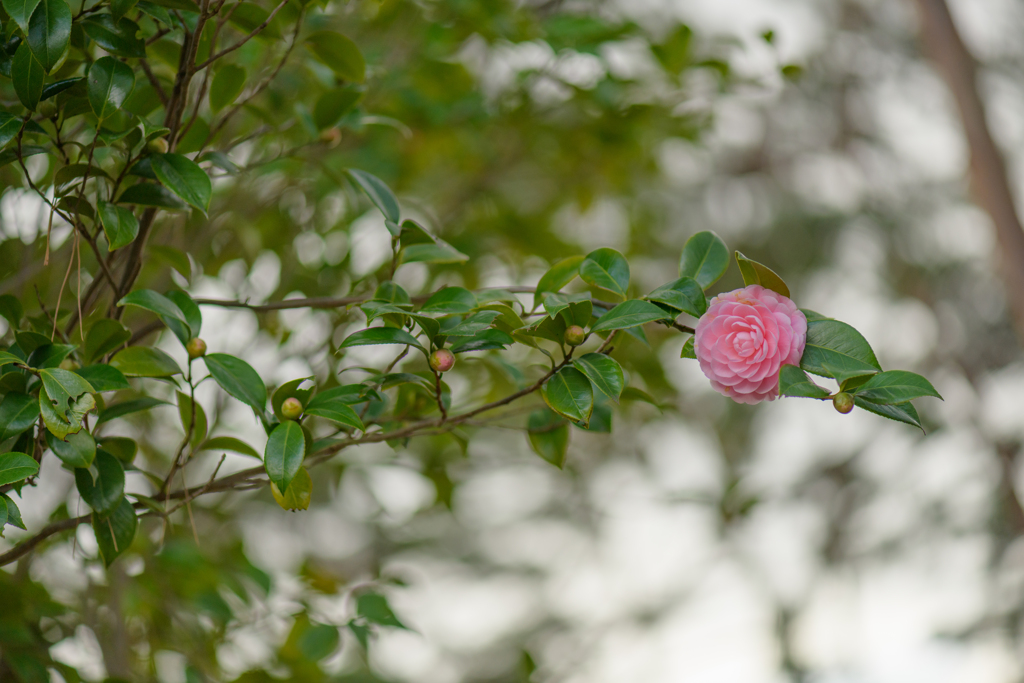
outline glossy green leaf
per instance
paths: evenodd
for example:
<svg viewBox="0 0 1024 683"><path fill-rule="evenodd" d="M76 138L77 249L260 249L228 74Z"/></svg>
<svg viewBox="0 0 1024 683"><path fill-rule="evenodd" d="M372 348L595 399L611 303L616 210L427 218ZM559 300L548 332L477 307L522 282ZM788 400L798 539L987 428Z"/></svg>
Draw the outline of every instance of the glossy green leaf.
<svg viewBox="0 0 1024 683"><path fill-rule="evenodd" d="M71 371L55 368L39 370L43 385L58 414L67 416L73 402L85 393L91 393L95 390L85 379Z"/></svg>
<svg viewBox="0 0 1024 683"><path fill-rule="evenodd" d="M0 351L0 367L11 364L23 364L26 362L19 357L5 351Z"/></svg>
<svg viewBox="0 0 1024 683"><path fill-rule="evenodd" d="M579 266L579 277L589 284L615 293L623 297L626 296L630 279L630 269L627 261L618 251L608 248L602 248L589 253Z"/></svg>
<svg viewBox="0 0 1024 683"><path fill-rule="evenodd" d="M851 326L836 320L815 320L808 322L806 344L800 366L805 371L821 376L834 378L841 383L850 377L880 372L881 368L868 342Z"/></svg>
<svg viewBox="0 0 1024 683"><path fill-rule="evenodd" d="M134 507L127 498L122 497L118 505L111 514L104 518L95 516L92 522L101 557L108 568L117 557L124 553L131 545L134 539L138 525L138 521Z"/></svg>
<svg viewBox="0 0 1024 683"><path fill-rule="evenodd" d="M450 350L455 354L477 351L503 349L515 342L512 336L501 330L491 328L481 331L470 338L460 341L460 343L453 345Z"/></svg>
<svg viewBox="0 0 1024 683"><path fill-rule="evenodd" d="M134 73L130 67L113 57L107 56L99 59L93 63L89 69L87 77L87 95L93 111L100 120L106 119L120 109L134 89L135 83Z"/></svg>
<svg viewBox="0 0 1024 683"><path fill-rule="evenodd" d="M84 378L93 388L95 392L99 393L129 389L130 385L122 372L110 365L98 364L78 369L75 373Z"/></svg>
<svg viewBox="0 0 1024 683"><path fill-rule="evenodd" d="M256 450L244 442L236 438L224 436L219 437L213 437L205 441L200 448L201 450L220 451L227 451L253 457L262 461L262 458Z"/></svg>
<svg viewBox="0 0 1024 683"><path fill-rule="evenodd" d="M129 187L122 192L116 202L120 204L129 204L170 209L185 209L188 205L177 197L174 193L162 186L154 183L139 183Z"/></svg>
<svg viewBox="0 0 1024 683"><path fill-rule="evenodd" d="M151 2L145 4L151 4L169 9L195 13L199 13L202 9L192 0L151 0ZM141 1L138 6L142 7Z"/></svg>
<svg viewBox="0 0 1024 683"><path fill-rule="evenodd" d="M614 401L618 401L620 395L625 385L624 373L619 363L608 355L595 353L588 353L579 358L573 360L573 365L589 378L596 388Z"/></svg>
<svg viewBox="0 0 1024 683"><path fill-rule="evenodd" d="M267 401L267 390L263 381L255 370L246 362L236 357L225 354L207 354L204 359L211 374L217 382L228 394L252 407L258 415L263 415Z"/></svg>
<svg viewBox="0 0 1024 683"><path fill-rule="evenodd" d="M126 18L115 19L111 14L95 14L87 17L81 22L85 34L106 51L114 55L127 58L146 58L145 40L138 36L141 29L136 23Z"/></svg>
<svg viewBox="0 0 1024 683"><path fill-rule="evenodd" d="M478 305L474 294L463 287L445 287L433 294L423 305L421 312L433 315L444 314L465 314L473 310Z"/></svg>
<svg viewBox="0 0 1024 683"><path fill-rule="evenodd" d="M397 198L384 182L370 173L356 169L348 169L347 174L356 183L383 214L386 219L396 223L400 222L400 208Z"/></svg>
<svg viewBox="0 0 1024 683"><path fill-rule="evenodd" d="M276 483L271 482L271 488L274 499L282 509L289 511L307 510L311 502L312 490L312 480L306 468L300 466L288 487L287 491L282 494Z"/></svg>
<svg viewBox="0 0 1024 683"><path fill-rule="evenodd" d="M71 434L64 441L47 432L46 436L47 444L53 453L67 466L73 468L87 468L93 465L97 450L96 443L92 435L83 430L75 434Z"/></svg>
<svg viewBox="0 0 1024 683"><path fill-rule="evenodd" d="M654 304L641 300L629 300L618 305L600 318L591 328L592 332L606 331L630 328L650 322L669 319L670 315Z"/></svg>
<svg viewBox="0 0 1024 683"><path fill-rule="evenodd" d="M5 146L16 137L22 126L22 119L6 112L0 112L0 149Z"/></svg>
<svg viewBox="0 0 1024 683"><path fill-rule="evenodd" d="M679 275L694 279L702 289L706 290L718 280L727 270L729 263L729 253L728 249L722 240L712 232L704 231L695 234L689 238L684 246L680 262Z"/></svg>
<svg viewBox="0 0 1024 683"><path fill-rule="evenodd" d="M22 393L10 392L5 394L0 405L0 443L22 433L34 425L39 416L39 405L35 397Z"/></svg>
<svg viewBox="0 0 1024 683"><path fill-rule="evenodd" d="M22 453L9 452L0 455L0 485L5 485L21 481L38 473L39 469L39 464L31 457Z"/></svg>
<svg viewBox="0 0 1024 683"><path fill-rule="evenodd" d="M913 426L917 427L924 431L919 415L912 403L908 402L895 405L888 405L873 403L855 395L854 397L855 405L860 408L877 415Z"/></svg>
<svg viewBox="0 0 1024 683"><path fill-rule="evenodd" d="M30 356L28 362L29 366L35 368L51 368L58 367L77 347L73 345L59 344L50 344L37 348Z"/></svg>
<svg viewBox="0 0 1024 683"><path fill-rule="evenodd" d="M156 314L162 318L171 318L187 328L189 324L184 313L178 305L168 298L151 290L136 290L128 294L118 302L117 306L135 306L149 311Z"/></svg>
<svg viewBox="0 0 1024 683"><path fill-rule="evenodd" d="M133 212L129 210L108 202L100 200L97 206L99 217L111 251L124 247L133 242L139 233L139 223Z"/></svg>
<svg viewBox="0 0 1024 683"><path fill-rule="evenodd" d="M291 482L301 467L305 454L306 443L302 428L297 422L288 420L276 426L271 433L266 446L264 457L265 468L269 478L278 488L282 493L286 493Z"/></svg>
<svg viewBox="0 0 1024 683"><path fill-rule="evenodd" d="M63 58L65 51L69 48L72 20L72 13L65 0L40 0L30 19L27 35L30 49L48 74Z"/></svg>
<svg viewBox="0 0 1024 683"><path fill-rule="evenodd" d="M780 370L779 383L779 392L781 396L816 398L826 398L831 394L828 390L815 384L805 372L795 365L783 365Z"/></svg>
<svg viewBox="0 0 1024 683"><path fill-rule="evenodd" d="M344 426L357 430L364 431L365 427L362 421L353 409L341 401L326 401L321 403L315 404L311 403L305 410L305 414L324 418Z"/></svg>
<svg viewBox="0 0 1024 683"><path fill-rule="evenodd" d="M473 336L489 328L493 322L500 314L496 311L479 311L467 316L461 321L457 321L457 318L450 318L444 320L440 330L441 335L453 337L468 337ZM456 323L450 326L446 323L451 321Z"/></svg>
<svg viewBox="0 0 1024 683"><path fill-rule="evenodd" d="M91 393L86 393L71 401L67 411L60 409L60 404L49 397L45 384L40 388L39 397L39 403L40 413L46 427L49 431L60 439L65 439L68 435L79 432L82 428L82 421L85 415L95 407L95 399Z"/></svg>
<svg viewBox="0 0 1024 683"><path fill-rule="evenodd" d="M11 327L17 329L24 314L23 308L19 300L11 294L4 294L0 296L0 315L7 320ZM5 352L0 352L0 359L2 356ZM4 364L1 359L0 364Z"/></svg>
<svg viewBox="0 0 1024 683"><path fill-rule="evenodd" d="M408 332L402 329L387 327L375 327L362 330L348 336L341 344L339 348L348 348L357 346L391 344L405 344L423 350L422 346L417 339Z"/></svg>
<svg viewBox="0 0 1024 683"><path fill-rule="evenodd" d="M110 5L110 10L112 17L116 20L121 18L135 6L137 0L111 0Z"/></svg>
<svg viewBox="0 0 1024 683"><path fill-rule="evenodd" d="M534 309L538 306L544 298L543 294L547 292L556 292L560 290L570 282L578 275L581 263L585 260L583 256L572 256L555 263L539 280L535 290L534 301Z"/></svg>
<svg viewBox="0 0 1024 683"><path fill-rule="evenodd" d="M399 259L400 264L419 262L440 264L462 263L469 260L469 256L460 252L450 245L438 239L434 244L415 244L402 248Z"/></svg>
<svg viewBox="0 0 1024 683"><path fill-rule="evenodd" d="M100 440L97 447L112 455L125 465L131 465L138 452L138 444L132 439L125 437L108 437Z"/></svg>
<svg viewBox="0 0 1024 683"><path fill-rule="evenodd" d="M23 530L27 530L22 517L20 510L13 499L9 496L5 494L0 494L0 499L5 503L7 510L6 524L10 525Z"/></svg>
<svg viewBox="0 0 1024 683"><path fill-rule="evenodd" d="M131 337L131 332L119 322L108 318L98 320L92 325L86 335L84 351L87 361L93 361L113 351L127 342Z"/></svg>
<svg viewBox="0 0 1024 683"><path fill-rule="evenodd" d="M214 112L220 111L228 105L234 103L244 88L247 76L246 68L233 64L227 64L219 69L213 79L210 91L209 101L211 108Z"/></svg>
<svg viewBox="0 0 1024 683"><path fill-rule="evenodd" d="M148 410L157 406L172 405L166 401L152 397L143 397L143 398L126 401L113 405L107 407L101 411L96 420L97 425L128 415Z"/></svg>
<svg viewBox="0 0 1024 683"><path fill-rule="evenodd" d="M29 25L30 19L40 0L3 0L2 4L4 9L7 13L17 24L21 29L23 33L27 34L29 30Z"/></svg>
<svg viewBox="0 0 1024 683"><path fill-rule="evenodd" d="M363 592L357 598L357 614L371 623L405 629L407 628L397 617L392 610L385 596L374 592Z"/></svg>
<svg viewBox="0 0 1024 683"><path fill-rule="evenodd" d="M148 347L129 347L114 355L109 364L122 372L127 377L169 377L181 373L181 369L171 357L159 349Z"/></svg>
<svg viewBox="0 0 1024 683"><path fill-rule="evenodd" d="M695 339L692 335L686 341L683 346L680 357L696 360L695 347Z"/></svg>
<svg viewBox="0 0 1024 683"><path fill-rule="evenodd" d="M790 291L782 278L769 268L744 256L741 252L737 251L735 257L745 285L759 285L789 298Z"/></svg>
<svg viewBox="0 0 1024 683"><path fill-rule="evenodd" d="M904 403L916 398L928 396L942 398L928 380L921 376L911 372L897 370L883 372L873 375L856 389L856 396L874 404L891 405Z"/></svg>
<svg viewBox="0 0 1024 683"><path fill-rule="evenodd" d="M205 213L208 208L212 195L212 184L208 175L197 164L181 154L155 154L151 156L153 170L162 184L189 204Z"/></svg>
<svg viewBox="0 0 1024 683"><path fill-rule="evenodd" d="M347 81L359 83L364 82L366 65L362 53L353 41L340 33L329 31L317 31L307 36L306 44L316 58L332 69L338 76ZM397 223L398 219L392 219Z"/></svg>
<svg viewBox="0 0 1024 683"><path fill-rule="evenodd" d="M528 418L527 429L528 441L532 450L543 459L559 468L564 467L569 441L569 424L565 419L547 409L532 412Z"/></svg>
<svg viewBox="0 0 1024 683"><path fill-rule="evenodd" d="M195 402L194 406L195 416L194 427L191 433L190 443L193 448L197 448L200 443L206 438L208 431L208 422L206 414L201 404ZM193 422L193 402L189 395L179 391L176 395L179 415L183 429L187 434Z"/></svg>
<svg viewBox="0 0 1024 683"><path fill-rule="evenodd" d="M658 288L645 297L647 300L662 303L674 309L688 314L699 319L707 310L708 302L701 287L692 277L682 277Z"/></svg>
<svg viewBox="0 0 1024 683"><path fill-rule="evenodd" d="M35 110L41 98L46 71L43 65L31 50L27 42L22 42L15 53L12 60L12 78L15 92L23 105L30 110Z"/></svg>
<svg viewBox="0 0 1024 683"><path fill-rule="evenodd" d="M589 422L594 402L593 392L591 382L583 373L570 366L562 368L542 386L542 396L549 407L557 413L575 422Z"/></svg>

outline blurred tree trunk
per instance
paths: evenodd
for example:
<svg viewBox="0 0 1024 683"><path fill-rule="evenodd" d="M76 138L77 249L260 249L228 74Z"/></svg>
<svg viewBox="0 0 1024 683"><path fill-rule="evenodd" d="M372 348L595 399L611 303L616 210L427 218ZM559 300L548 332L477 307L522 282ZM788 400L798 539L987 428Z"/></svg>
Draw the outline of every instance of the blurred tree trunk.
<svg viewBox="0 0 1024 683"><path fill-rule="evenodd" d="M986 116L985 108L977 89L977 64L960 36L945 0L915 0L920 18L920 32L928 52L948 86L955 99L969 147L971 160L971 188L977 202L991 217L997 234L1001 272L1009 308L1020 340L1024 344L1024 233L1015 205L1004 160L991 135Z"/></svg>

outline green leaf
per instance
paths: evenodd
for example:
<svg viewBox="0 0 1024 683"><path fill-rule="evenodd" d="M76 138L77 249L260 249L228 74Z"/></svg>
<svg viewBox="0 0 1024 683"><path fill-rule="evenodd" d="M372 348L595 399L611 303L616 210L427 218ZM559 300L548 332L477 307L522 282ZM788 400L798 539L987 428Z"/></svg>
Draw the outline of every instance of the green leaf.
<svg viewBox="0 0 1024 683"><path fill-rule="evenodd" d="M8 294L0 295L0 315L6 319L12 328L16 329L19 325L20 321L24 314L23 308L19 300L12 295ZM0 360L0 366L4 362ZM0 352L0 357L1 355L6 352Z"/></svg>
<svg viewBox="0 0 1024 683"><path fill-rule="evenodd" d="M282 406L285 400L289 398L295 398L305 407L309 402L315 390L315 377L305 377L292 380L283 384L274 391L271 397L271 407L274 414L282 423L287 419L282 412ZM311 385L305 389L301 387L307 382Z"/></svg>
<svg viewBox="0 0 1024 683"><path fill-rule="evenodd" d="M545 401L552 410L574 422L581 422L588 423L593 409L594 398L591 382L583 373L570 366L562 368L542 386L542 395Z"/></svg>
<svg viewBox="0 0 1024 683"><path fill-rule="evenodd" d="M244 88L247 75L246 68L232 64L228 64L219 69L213 79L209 97L210 106L213 112L219 111L236 100Z"/></svg>
<svg viewBox="0 0 1024 683"><path fill-rule="evenodd" d="M163 318L171 318L187 328L189 323L184 313L178 305L166 297L151 290L136 290L128 294L118 302L117 306L135 306L152 312Z"/></svg>
<svg viewBox="0 0 1024 683"><path fill-rule="evenodd" d="M126 188L117 199L117 203L159 207L169 209L187 209L187 204L179 199L176 195L163 186L153 183L139 183Z"/></svg>
<svg viewBox="0 0 1024 683"><path fill-rule="evenodd" d="M544 292L556 292L573 280L578 275L580 266L584 260L584 256L572 256L555 263L539 280L535 290L534 301L534 308L541 304Z"/></svg>
<svg viewBox="0 0 1024 683"><path fill-rule="evenodd" d="M5 351L0 351L0 367L10 364L23 364L26 362L17 356Z"/></svg>
<svg viewBox="0 0 1024 683"><path fill-rule="evenodd" d="M40 0L3 0L2 4L7 13L17 24L21 29L23 33L27 34L29 30L29 25L30 19Z"/></svg>
<svg viewBox="0 0 1024 683"><path fill-rule="evenodd" d="M24 432L34 424L39 416L39 405L37 400L28 394L13 392L8 392L0 403L0 443Z"/></svg>
<svg viewBox="0 0 1024 683"><path fill-rule="evenodd" d="M378 625L395 627L404 629L408 629L397 617L391 609L385 596L374 592L366 592L359 595L357 599L357 614L370 622Z"/></svg>
<svg viewBox="0 0 1024 683"><path fill-rule="evenodd" d="M747 258L741 252L737 251L735 257L746 286L758 285L787 297L791 296L788 287L778 275L768 267Z"/></svg>
<svg viewBox="0 0 1024 683"><path fill-rule="evenodd" d="M450 326L442 324L440 334L453 337L468 337L473 336L489 328L493 322L500 314L496 311L479 311L468 316L460 322L457 318L449 318L444 320L443 323L455 323Z"/></svg>
<svg viewBox="0 0 1024 683"><path fill-rule="evenodd" d="M200 447L201 450L219 451L228 451L253 457L262 461L262 458L256 450L247 444L236 438L224 436L209 438Z"/></svg>
<svg viewBox="0 0 1024 683"><path fill-rule="evenodd" d="M365 78L365 61L361 52L353 41L340 33L329 31L319 31L308 35L305 42L316 58L332 69L338 76L347 81L359 83L363 82ZM397 223L398 219L391 219Z"/></svg>
<svg viewBox="0 0 1024 683"><path fill-rule="evenodd" d="M595 353L588 353L573 361L573 365L589 378L596 388L608 397L617 402L625 384L623 371L619 363L608 355Z"/></svg>
<svg viewBox="0 0 1024 683"><path fill-rule="evenodd" d="M135 6L137 0L111 0L110 5L111 14L115 20L119 19L122 17Z"/></svg>
<svg viewBox="0 0 1024 683"><path fill-rule="evenodd" d="M546 409L532 412L528 418L527 429L527 437L532 450L543 459L561 469L565 462L569 441L569 426L565 419L549 410Z"/></svg>
<svg viewBox="0 0 1024 683"><path fill-rule="evenodd" d="M20 510L11 497L5 494L0 494L0 498L6 503L7 509L7 518L6 523L22 530L27 530L22 518Z"/></svg>
<svg viewBox="0 0 1024 683"><path fill-rule="evenodd" d="M5 485L21 481L38 473L39 469L39 464L31 457L22 453L10 452L0 455L0 485Z"/></svg>
<svg viewBox="0 0 1024 683"><path fill-rule="evenodd" d="M779 392L781 396L816 398L821 399L826 398L831 394L828 390L815 384L805 372L795 365L783 365L780 371L779 382Z"/></svg>
<svg viewBox="0 0 1024 683"><path fill-rule="evenodd" d="M879 372L881 368L868 342L852 327L837 320L814 320L808 322L806 344L800 366L805 371L821 376L834 378L841 383L851 377Z"/></svg>
<svg viewBox="0 0 1024 683"><path fill-rule="evenodd" d="M696 318L700 318L707 310L707 300L700 285L692 277L682 277L658 288L645 297L648 300L662 303L676 310L684 312Z"/></svg>
<svg viewBox="0 0 1024 683"><path fill-rule="evenodd" d="M271 488L273 496L281 508L288 511L307 510L311 501L312 489L312 480L305 467L300 467L293 478L286 492L282 494L276 484L271 481Z"/></svg>
<svg viewBox="0 0 1024 683"><path fill-rule="evenodd" d="M46 437L47 443L52 452L67 466L73 468L87 468L93 465L97 451L95 439L88 432L80 431L78 433L67 436L64 441L47 432Z"/></svg>
<svg viewBox="0 0 1024 683"><path fill-rule="evenodd" d="M129 389L130 385L122 372L109 365L99 364L81 368L74 372L82 377L92 385L95 392L99 393Z"/></svg>
<svg viewBox="0 0 1024 683"><path fill-rule="evenodd" d="M362 330L348 336L338 348L348 348L357 346L391 344L405 344L423 350L422 346L415 337L403 329L387 327L375 327Z"/></svg>
<svg viewBox="0 0 1024 683"><path fill-rule="evenodd" d="M579 276L587 283L615 293L623 297L626 295L630 279L630 269L627 261L618 251L608 248L602 248L589 253L579 266Z"/></svg>
<svg viewBox="0 0 1024 683"><path fill-rule="evenodd" d="M38 348L30 356L28 362L29 366L37 369L58 367L64 359L74 351L77 347L73 345L55 344L50 344Z"/></svg>
<svg viewBox="0 0 1024 683"><path fill-rule="evenodd" d="M127 342L131 337L131 332L119 322L108 318L102 318L92 325L86 335L84 355L88 361L93 361L113 351Z"/></svg>
<svg viewBox="0 0 1024 683"><path fill-rule="evenodd" d="M885 405L873 403L855 395L854 397L855 405L867 411L890 419L917 427L923 431L925 431L920 421L920 417L912 403L908 402L896 405Z"/></svg>
<svg viewBox="0 0 1024 683"><path fill-rule="evenodd" d="M874 375L856 389L855 396L875 404L889 405L901 404L916 398L927 396L942 398L927 379L912 372L896 370L882 372Z"/></svg>
<svg viewBox="0 0 1024 683"><path fill-rule="evenodd" d="M15 53L12 60L12 78L15 91L22 104L30 110L34 111L40 101L46 72L44 67L31 50L27 42L22 42Z"/></svg>
<svg viewBox="0 0 1024 683"><path fill-rule="evenodd" d="M154 154L150 157L152 161L152 167L161 183L189 204L200 210L205 214L209 206L212 195L212 183L206 172L194 162L180 154L166 153L168 154Z"/></svg>
<svg viewBox="0 0 1024 683"><path fill-rule="evenodd" d="M58 406L47 393L45 384L40 388L39 397L40 412L45 425L49 431L60 439L65 439L68 435L79 432L82 428L82 421L87 413L96 406L92 393L87 393L72 401L66 412L58 410Z"/></svg>
<svg viewBox="0 0 1024 683"><path fill-rule="evenodd" d="M234 356L219 354L207 354L204 358L210 373L221 387L230 395L252 407L259 416L263 415L267 400L267 390L263 381L255 370L246 362Z"/></svg>
<svg viewBox="0 0 1024 683"><path fill-rule="evenodd" d="M93 63L89 69L87 77L87 94L92 110L101 121L119 110L132 92L135 84L135 78L132 69L125 64L113 57L107 56L99 59Z"/></svg>
<svg viewBox="0 0 1024 683"><path fill-rule="evenodd" d="M462 263L468 261L469 257L443 241L439 240L432 244L414 244L401 249L399 260L400 264L419 262L441 264Z"/></svg>
<svg viewBox="0 0 1024 683"><path fill-rule="evenodd" d="M689 238L684 246L681 258L679 272L680 276L693 278L702 289L706 290L722 276L728 268L729 260L729 253L728 249L722 240L712 232L704 231L695 234Z"/></svg>
<svg viewBox="0 0 1024 683"><path fill-rule="evenodd" d="M328 91L319 97L315 105L313 115L314 122L318 130L323 130L333 126L356 105L363 95L363 89L353 86L342 86Z"/></svg>
<svg viewBox="0 0 1024 683"><path fill-rule="evenodd" d="M111 514L105 518L95 516L92 522L100 553L106 567L110 566L116 558L130 547L134 539L138 525L135 509L127 498L122 497L120 502Z"/></svg>
<svg viewBox="0 0 1024 683"><path fill-rule="evenodd" d="M348 169L347 174L364 192L383 214L386 220L396 223L400 222L400 207L396 197L383 181L368 172L356 169Z"/></svg>
<svg viewBox="0 0 1024 683"><path fill-rule="evenodd" d="M8 507L7 503L8 499L5 495L0 495L0 532L1 534L7 523L8 517Z"/></svg>
<svg viewBox="0 0 1024 683"><path fill-rule="evenodd" d="M421 313L436 314L465 314L473 310L477 305L476 297L467 289L460 287L445 287L435 293L426 301L421 309Z"/></svg>
<svg viewBox="0 0 1024 683"><path fill-rule="evenodd" d="M144 4L150 4L170 9L196 13L200 13L202 9L192 0L153 0ZM140 3L140 10L143 4Z"/></svg>
<svg viewBox="0 0 1024 683"><path fill-rule="evenodd" d="M687 358L696 360L695 347L694 349L695 339L692 335L685 342L681 352L681 358Z"/></svg>
<svg viewBox="0 0 1024 683"><path fill-rule="evenodd" d="M51 344L51 339L45 335L28 330L22 330L15 333L18 345L24 354L31 354L37 349Z"/></svg>
<svg viewBox="0 0 1024 683"><path fill-rule="evenodd" d="M339 400L316 403L316 398L306 409L304 414L321 417L356 430L365 431L365 426L353 409L348 406L345 402Z"/></svg>
<svg viewBox="0 0 1024 683"><path fill-rule="evenodd" d="M98 201L98 212L109 246L109 250L113 251L128 245L135 240L139 232L139 224L133 212L129 210L108 202L102 200Z"/></svg>
<svg viewBox="0 0 1024 683"><path fill-rule="evenodd" d="M239 2L232 10L229 21L245 31L245 33L250 33L260 27L265 23L267 24L255 37L265 40L278 40L282 38L277 17L269 21L270 13L265 9L257 4L248 2Z"/></svg>
<svg viewBox="0 0 1024 683"><path fill-rule="evenodd" d="M478 333L472 337L462 342L451 347L452 353L457 354L474 351L478 351L499 349L503 349L515 342L512 336L502 330L494 329L487 329Z"/></svg>
<svg viewBox="0 0 1024 683"><path fill-rule="evenodd" d="M86 380L73 372L57 368L49 368L38 371L46 392L53 403L58 414L68 418L68 412L71 408L71 404L79 397L86 393L94 393L94 389Z"/></svg>
<svg viewBox="0 0 1024 683"><path fill-rule="evenodd" d="M110 361L110 365L122 372L127 377L149 377L156 378L169 377L181 373L181 370L173 358L157 348L135 346L125 349L117 353Z"/></svg>
<svg viewBox="0 0 1024 683"><path fill-rule="evenodd" d="M72 21L72 13L65 0L41 0L31 16L27 35L30 48L48 74L62 59L69 46Z"/></svg>
<svg viewBox="0 0 1024 683"><path fill-rule="evenodd" d="M206 438L208 431L208 422L206 414L201 404L195 402L195 426L190 439L190 443L193 448L197 448L200 443ZM193 403L189 395L179 391L177 392L178 408L179 415L183 429L187 434L192 423L192 417Z"/></svg>
<svg viewBox="0 0 1024 683"><path fill-rule="evenodd" d="M80 22L86 35L107 52L126 58L146 58L145 40L137 36L141 29L136 23L126 18L115 19L111 14L96 14L88 17ZM134 86L134 77L132 82Z"/></svg>
<svg viewBox="0 0 1024 683"><path fill-rule="evenodd" d="M286 493L291 482L301 467L305 454L305 438L302 428L297 422L289 420L276 426L271 433L266 446L264 458L265 467L269 478L278 488L282 493Z"/></svg>
<svg viewBox="0 0 1024 683"><path fill-rule="evenodd" d="M22 126L22 119L6 112L0 112L0 148L2 148L15 138Z"/></svg>
<svg viewBox="0 0 1024 683"><path fill-rule="evenodd" d="M166 405L172 405L166 401L151 397L143 397L143 398L126 401L107 407L101 411L97 418L96 422L97 426L104 423L121 417L150 409L157 406Z"/></svg>
<svg viewBox="0 0 1024 683"><path fill-rule="evenodd" d="M664 310L652 303L641 300L629 300L618 305L600 318L591 328L591 332L607 331L630 328L650 322L669 319L670 317Z"/></svg>

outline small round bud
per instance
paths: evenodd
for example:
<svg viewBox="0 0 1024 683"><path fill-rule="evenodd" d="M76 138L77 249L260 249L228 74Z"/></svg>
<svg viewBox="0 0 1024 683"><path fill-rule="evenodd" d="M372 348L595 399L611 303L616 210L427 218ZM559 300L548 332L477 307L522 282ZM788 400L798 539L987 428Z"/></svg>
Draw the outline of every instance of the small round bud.
<svg viewBox="0 0 1024 683"><path fill-rule="evenodd" d="M319 136L320 141L325 144L329 148L334 148L341 142L342 134L340 130L336 126L322 131Z"/></svg>
<svg viewBox="0 0 1024 683"><path fill-rule="evenodd" d="M842 392L835 395L833 399L833 405L837 411L843 414L847 414L851 412L855 405L854 398L850 393Z"/></svg>
<svg viewBox="0 0 1024 683"><path fill-rule="evenodd" d="M147 144L147 150L152 153L158 153L162 154L167 152L169 147L166 139L162 137L151 139Z"/></svg>
<svg viewBox="0 0 1024 683"><path fill-rule="evenodd" d="M45 100L47 101L40 102L37 107L37 113L44 118L53 118L57 113L57 108L55 104L52 100Z"/></svg>
<svg viewBox="0 0 1024 683"><path fill-rule="evenodd" d="M206 354L207 348L205 341L197 337L189 340L189 341L186 345L186 350L190 359L193 360L203 356Z"/></svg>
<svg viewBox="0 0 1024 683"><path fill-rule="evenodd" d="M451 370L455 363L455 357L453 353L446 349L438 349L431 354L429 358L429 365L434 371L442 373Z"/></svg>
<svg viewBox="0 0 1024 683"><path fill-rule="evenodd" d="M281 412L284 417L290 420L295 420L300 417L304 409L302 404L296 397L289 397L283 401L281 408Z"/></svg>
<svg viewBox="0 0 1024 683"><path fill-rule="evenodd" d="M584 329L577 325L572 325L565 330L564 337L565 343L574 347L583 344L586 338L586 333Z"/></svg>
<svg viewBox="0 0 1024 683"><path fill-rule="evenodd" d="M71 359L67 358L62 361L59 365L60 369L72 371L78 370L80 367L78 363Z"/></svg>

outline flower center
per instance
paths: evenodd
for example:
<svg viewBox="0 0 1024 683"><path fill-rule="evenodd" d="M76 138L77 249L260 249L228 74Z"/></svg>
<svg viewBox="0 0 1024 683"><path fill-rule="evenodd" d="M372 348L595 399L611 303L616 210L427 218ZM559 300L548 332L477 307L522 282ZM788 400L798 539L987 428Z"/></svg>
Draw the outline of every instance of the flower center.
<svg viewBox="0 0 1024 683"><path fill-rule="evenodd" d="M738 324L733 336L732 345L737 354L743 358L749 358L758 354L761 350L764 343L764 332L760 325L745 322Z"/></svg>

